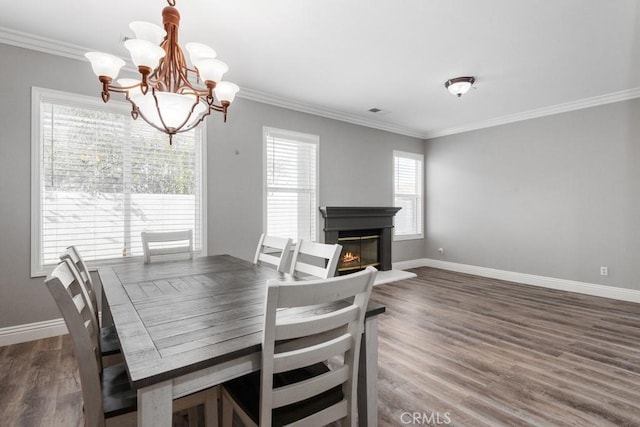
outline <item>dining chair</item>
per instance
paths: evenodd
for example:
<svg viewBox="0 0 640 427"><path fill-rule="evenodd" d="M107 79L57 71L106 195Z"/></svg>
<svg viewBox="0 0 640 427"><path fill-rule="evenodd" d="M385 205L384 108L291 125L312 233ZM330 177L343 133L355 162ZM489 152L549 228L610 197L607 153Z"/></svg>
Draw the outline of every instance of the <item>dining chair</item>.
<svg viewBox="0 0 640 427"><path fill-rule="evenodd" d="M276 271L284 272L290 257L290 250L292 242L292 239L272 236L267 235L263 233L259 240L254 260L254 264L268 264L273 266L278 270Z"/></svg>
<svg viewBox="0 0 640 427"><path fill-rule="evenodd" d="M97 299L94 285L89 271L80 253L76 247L72 245L67 248L60 256L61 260L70 259L73 270L78 276L78 282L83 288L85 298L89 303L89 308L93 315L94 325L99 331L99 351L105 362L109 364L115 361L122 361L120 356L121 350L115 326L102 326L99 321Z"/></svg>
<svg viewBox="0 0 640 427"><path fill-rule="evenodd" d="M268 280L262 343L262 370L225 383L222 387L222 427L231 427L234 412L245 425L267 427L293 424L298 425L322 426L344 418L346 426L354 426L357 418L357 386L359 354L365 313L377 270L373 266L359 272L334 278L306 281L290 281ZM324 361L332 359L331 369Z"/></svg>
<svg viewBox="0 0 640 427"><path fill-rule="evenodd" d="M149 232L145 231L141 232L141 236L143 248L144 260L145 263L150 263L152 256L187 254L189 259L193 258L193 230L189 230L162 232Z"/></svg>
<svg viewBox="0 0 640 427"><path fill-rule="evenodd" d="M135 426L137 421L137 392L130 388L126 367L123 362L100 369L100 357L97 346L95 345L97 332L94 326L90 304L84 295L70 259L65 258L44 281L62 314L71 337L78 366L83 397L85 427L102 427L110 425L120 427ZM218 423L218 388L214 387L173 401L173 411L180 411L201 404L205 405L205 422L207 427L215 427ZM189 424L193 423L190 417Z"/></svg>
<svg viewBox="0 0 640 427"><path fill-rule="evenodd" d="M340 244L328 244L313 242L305 240L300 240L296 246L292 256L290 274L298 277L311 276L318 278L329 278L335 275L338 261L342 248Z"/></svg>

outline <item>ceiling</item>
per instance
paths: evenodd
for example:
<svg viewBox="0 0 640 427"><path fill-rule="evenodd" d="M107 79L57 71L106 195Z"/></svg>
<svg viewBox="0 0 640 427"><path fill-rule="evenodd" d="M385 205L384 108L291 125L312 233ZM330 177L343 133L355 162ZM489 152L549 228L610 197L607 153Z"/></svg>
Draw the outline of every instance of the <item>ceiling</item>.
<svg viewBox="0 0 640 427"><path fill-rule="evenodd" d="M271 0L197 1L176 0L181 15L180 42L198 41L211 45L231 68L224 78L241 86L240 96L414 136L426 138L622 99L640 96L640 0ZM44 46L78 58L84 50L98 50L129 57L121 39L132 34L127 23L140 19L161 25L161 10L167 3L162 0L67 0L47 1L36 0L4 1L0 18L0 42ZM467 75L476 76L475 88L460 99L449 94L444 87L446 79ZM374 107L383 110L379 114L366 111ZM86 73L92 73L87 62Z"/></svg>

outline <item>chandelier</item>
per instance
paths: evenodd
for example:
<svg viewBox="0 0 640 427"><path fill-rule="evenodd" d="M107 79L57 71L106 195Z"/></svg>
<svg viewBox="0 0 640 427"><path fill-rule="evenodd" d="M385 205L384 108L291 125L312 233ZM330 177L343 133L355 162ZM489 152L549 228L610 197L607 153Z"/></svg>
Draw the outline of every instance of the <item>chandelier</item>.
<svg viewBox="0 0 640 427"><path fill-rule="evenodd" d="M89 52L84 55L90 61L94 72L102 84L101 96L105 103L109 101L111 92L124 93L132 106L131 114L134 120L140 117L153 127L169 135L169 143L172 144L173 135L193 129L213 111L221 112L226 123L227 110L239 89L237 85L222 80L222 76L228 69L227 65L216 58L216 52L208 46L201 43L188 43L184 46L188 52L193 68L189 67L178 41L178 32L180 15L175 6L175 0L167 0L168 4L162 11L164 29L154 24L138 21L129 24L136 37L123 42L130 53L132 61L140 73L140 79L117 79L117 85L112 84L125 63L121 58L110 54L98 52Z"/></svg>

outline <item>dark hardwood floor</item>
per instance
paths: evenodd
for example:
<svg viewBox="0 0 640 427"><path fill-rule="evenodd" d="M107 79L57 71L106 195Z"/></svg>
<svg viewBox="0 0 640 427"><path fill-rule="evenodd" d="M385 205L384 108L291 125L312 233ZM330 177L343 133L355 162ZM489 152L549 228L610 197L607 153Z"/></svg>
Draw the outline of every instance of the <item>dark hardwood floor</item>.
<svg viewBox="0 0 640 427"><path fill-rule="evenodd" d="M422 425L495 426L640 426L640 305L506 282L428 268L418 268L417 278L376 287L371 298L387 305L387 311L379 318L379 426ZM82 426L82 411L80 386L69 336L52 338L0 348L0 426Z"/></svg>
<svg viewBox="0 0 640 427"><path fill-rule="evenodd" d="M65 335L0 348L0 415L0 425L7 426L43 427L58 426L71 427L83 425L82 410L82 396L76 362L73 352L70 337Z"/></svg>
<svg viewBox="0 0 640 427"><path fill-rule="evenodd" d="M398 426L407 421L464 426L640 426L640 305L501 281L429 268L414 269L418 278L377 287L372 298L388 306L379 323L379 418L381 426Z"/></svg>

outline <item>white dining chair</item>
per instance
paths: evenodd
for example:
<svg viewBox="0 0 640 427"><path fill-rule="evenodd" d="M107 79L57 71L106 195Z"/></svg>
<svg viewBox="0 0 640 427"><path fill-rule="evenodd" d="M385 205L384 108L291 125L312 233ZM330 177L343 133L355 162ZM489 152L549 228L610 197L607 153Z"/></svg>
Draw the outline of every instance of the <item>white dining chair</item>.
<svg viewBox="0 0 640 427"><path fill-rule="evenodd" d="M254 264L266 264L274 266L277 270L277 271L284 272L291 255L290 252L292 241L292 239L266 235L263 233L260 238L258 244L254 259Z"/></svg>
<svg viewBox="0 0 640 427"><path fill-rule="evenodd" d="M336 244L327 244L301 240L296 246L292 256L290 271L291 274L297 277L312 276L318 278L329 278L335 275L339 257L343 246Z"/></svg>
<svg viewBox="0 0 640 427"><path fill-rule="evenodd" d="M184 255L190 259L193 258L193 230L189 230L162 232L153 232L143 231L141 234L144 258L144 263L151 263L151 256L177 256Z"/></svg>
<svg viewBox="0 0 640 427"><path fill-rule="evenodd" d="M137 421L137 392L131 389L125 365L121 363L101 368L100 358L96 344L97 334L92 318L92 313L77 276L74 272L71 260L66 257L44 281L61 312L71 337L78 366L83 397L85 426L90 427L116 426L118 427L135 426ZM173 411L180 411L201 404L205 404L205 421L207 427L215 427L218 423L218 388L214 387L173 401ZM197 420L189 418L190 425L194 425Z"/></svg>
<svg viewBox="0 0 640 427"><path fill-rule="evenodd" d="M328 279L286 282L277 280L268 280L262 344L262 366L260 371L227 382L222 386L223 427L231 427L234 412L245 425L263 427L287 425L323 426L344 418L346 426L355 426L357 418L357 389L358 365L365 313L377 270L371 266L360 272ZM334 361L330 367L322 362L330 358ZM341 301L339 305L332 304Z"/></svg>
<svg viewBox="0 0 640 427"><path fill-rule="evenodd" d="M121 350L115 327L113 325L107 326L101 326L98 315L99 309L96 294L95 287L89 271L78 249L74 246L69 246L60 256L61 260L69 259L74 272L78 275L78 281L83 288L85 296L89 303L89 308L92 313L95 326L99 331L99 350L105 364L110 364L117 361L121 361Z"/></svg>

